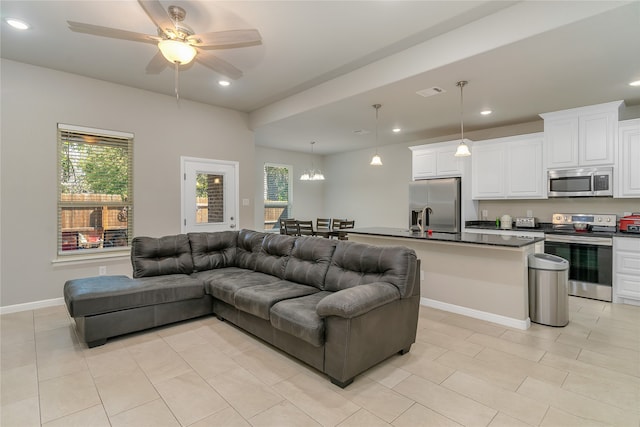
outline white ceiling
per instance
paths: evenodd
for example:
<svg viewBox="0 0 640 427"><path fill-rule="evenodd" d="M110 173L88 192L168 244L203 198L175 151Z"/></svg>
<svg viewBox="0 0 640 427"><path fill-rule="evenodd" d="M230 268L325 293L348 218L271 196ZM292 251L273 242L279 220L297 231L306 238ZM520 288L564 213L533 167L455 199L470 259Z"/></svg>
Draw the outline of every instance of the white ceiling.
<svg viewBox="0 0 640 427"><path fill-rule="evenodd" d="M311 140L316 140L315 153L326 154L375 146L375 111L370 105L381 103L378 145L392 144L458 133L460 93L455 85L458 80L470 81L464 90L465 131L538 120L538 113L622 99L630 106L640 105L640 88L627 86L629 81L640 79L640 1L553 1L214 1L160 1L166 7L174 3L188 11L185 21L198 33L230 29L257 28L264 41L258 46L215 51L219 56L244 71L244 76L225 89L217 86L218 74L195 62L180 71L180 98L248 112L258 146L307 151ZM14 31L3 21L1 27L1 57L170 95L174 93L174 73L171 66L156 76L144 73L147 64L157 51L154 45L70 32L65 21L70 20L156 35L156 28L136 1L21 1L1 0L1 18L14 17L28 21L33 27L25 32ZM436 85L447 92L425 99L414 92ZM495 113L483 118L478 112L487 106ZM392 135L390 128L397 125L404 131ZM356 135L355 130L365 130L365 135Z"/></svg>

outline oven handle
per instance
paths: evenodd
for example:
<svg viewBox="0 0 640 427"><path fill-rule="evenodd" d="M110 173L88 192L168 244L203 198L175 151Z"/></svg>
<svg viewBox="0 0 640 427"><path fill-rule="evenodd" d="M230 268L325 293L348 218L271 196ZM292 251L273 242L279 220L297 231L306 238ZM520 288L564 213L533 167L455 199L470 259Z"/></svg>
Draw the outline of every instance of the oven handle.
<svg viewBox="0 0 640 427"><path fill-rule="evenodd" d="M557 235L549 234L545 234L545 240L550 242L569 243L587 244L601 246L613 246L613 242L612 238L603 237L579 236Z"/></svg>

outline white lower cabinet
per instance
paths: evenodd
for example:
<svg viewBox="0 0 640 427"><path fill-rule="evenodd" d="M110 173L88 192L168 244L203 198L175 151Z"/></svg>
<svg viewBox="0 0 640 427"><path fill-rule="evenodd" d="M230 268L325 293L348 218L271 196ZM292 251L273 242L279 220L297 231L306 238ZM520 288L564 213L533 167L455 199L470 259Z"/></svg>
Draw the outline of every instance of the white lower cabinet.
<svg viewBox="0 0 640 427"><path fill-rule="evenodd" d="M640 305L640 238L634 237L614 237L614 266L613 289L614 297L612 302Z"/></svg>
<svg viewBox="0 0 640 427"><path fill-rule="evenodd" d="M539 199L546 198L544 169L542 164L543 156L543 133L530 134L475 142L472 157L472 199Z"/></svg>

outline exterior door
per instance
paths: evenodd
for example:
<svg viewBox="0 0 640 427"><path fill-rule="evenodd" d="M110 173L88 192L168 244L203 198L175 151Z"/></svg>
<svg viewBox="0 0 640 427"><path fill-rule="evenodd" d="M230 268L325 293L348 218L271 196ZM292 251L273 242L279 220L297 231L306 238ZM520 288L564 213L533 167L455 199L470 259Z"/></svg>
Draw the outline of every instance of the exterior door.
<svg viewBox="0 0 640 427"><path fill-rule="evenodd" d="M182 157L181 158L182 200L182 210L181 233L233 230L237 228L238 220L237 214L239 210L238 203L239 192L238 187L238 162Z"/></svg>

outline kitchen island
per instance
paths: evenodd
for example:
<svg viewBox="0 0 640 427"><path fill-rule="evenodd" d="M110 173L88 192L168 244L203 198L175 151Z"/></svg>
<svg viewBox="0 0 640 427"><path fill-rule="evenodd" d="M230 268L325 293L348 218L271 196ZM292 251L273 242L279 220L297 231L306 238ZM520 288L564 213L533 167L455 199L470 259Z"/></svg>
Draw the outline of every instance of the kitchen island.
<svg viewBox="0 0 640 427"><path fill-rule="evenodd" d="M528 305L528 255L537 252L543 252L543 237L531 237L468 233L415 233L406 229L382 227L352 229L348 231L348 240L381 245L402 245L414 249L421 262L421 304L428 306L492 322L519 329L527 329L530 325Z"/></svg>

